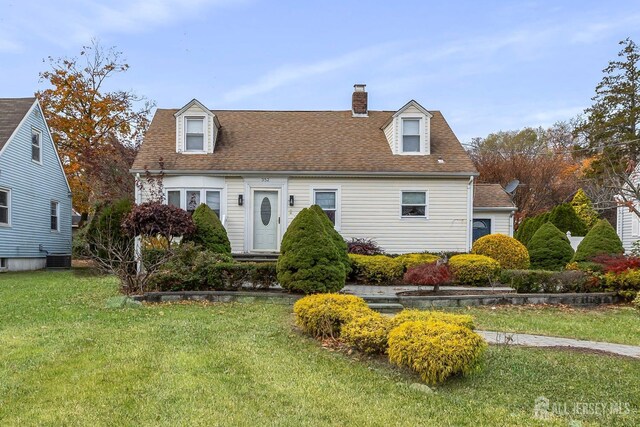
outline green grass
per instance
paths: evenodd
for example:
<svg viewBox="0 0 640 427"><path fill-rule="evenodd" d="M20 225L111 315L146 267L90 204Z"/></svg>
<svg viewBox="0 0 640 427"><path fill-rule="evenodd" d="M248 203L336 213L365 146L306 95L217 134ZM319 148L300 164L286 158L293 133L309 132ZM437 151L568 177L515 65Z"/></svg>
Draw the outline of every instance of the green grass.
<svg viewBox="0 0 640 427"><path fill-rule="evenodd" d="M498 306L494 308L490 307L468 308L459 311L473 316L478 329L482 329L536 334L633 345L640 345L640 312L630 306L607 306L599 308L581 308L542 306Z"/></svg>
<svg viewBox="0 0 640 427"><path fill-rule="evenodd" d="M71 273L0 274L0 426L53 425L130 426L265 425L302 426L330 425L379 426L412 425L567 425L571 416L559 416L547 424L533 418L533 405L537 396L545 396L553 402L571 406L575 402L599 403L630 402L633 412L624 416L577 416L586 425L640 425L639 361L599 355L507 347L491 347L480 371L465 378L456 378L428 394L410 387L418 378L378 360L362 360L323 348L315 341L299 335L292 327L291 308L269 304L182 304L146 306L139 308L107 309L104 302L117 291L113 278L79 277Z"/></svg>

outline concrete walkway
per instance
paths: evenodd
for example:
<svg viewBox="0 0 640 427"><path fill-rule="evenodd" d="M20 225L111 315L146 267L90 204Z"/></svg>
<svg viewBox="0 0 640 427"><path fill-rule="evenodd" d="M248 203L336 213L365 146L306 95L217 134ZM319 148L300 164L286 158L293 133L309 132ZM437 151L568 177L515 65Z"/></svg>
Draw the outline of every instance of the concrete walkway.
<svg viewBox="0 0 640 427"><path fill-rule="evenodd" d="M533 347L561 347L585 349L599 351L640 359L640 346L636 346L583 340L547 336L516 333L510 333L491 331L476 331L487 340L488 343L493 344L519 345Z"/></svg>
<svg viewBox="0 0 640 427"><path fill-rule="evenodd" d="M397 293L407 291L413 291L422 290L427 291L432 290L432 286L405 286L401 285L397 286L384 286L347 284L342 290L342 292L363 297L368 296L386 296L395 297ZM509 287L476 287L454 286L441 286L440 290L445 291L449 290L456 291L469 291L470 296L471 295L478 292L487 291L495 291L509 293L514 292L514 289Z"/></svg>

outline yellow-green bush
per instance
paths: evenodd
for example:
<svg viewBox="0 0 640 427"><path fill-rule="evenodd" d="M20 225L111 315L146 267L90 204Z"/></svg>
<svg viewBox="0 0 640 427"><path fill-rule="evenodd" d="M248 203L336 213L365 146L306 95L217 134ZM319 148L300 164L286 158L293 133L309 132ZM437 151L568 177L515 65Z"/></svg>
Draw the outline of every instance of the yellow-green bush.
<svg viewBox="0 0 640 427"><path fill-rule="evenodd" d="M640 310L640 293L638 293L636 297L633 301L632 303L636 309Z"/></svg>
<svg viewBox="0 0 640 427"><path fill-rule="evenodd" d="M402 324L391 331L388 340L388 352L390 362L400 366L405 366L419 373L422 379L429 384L439 384L452 375L469 373L477 366L486 346L486 342L476 333L465 327L448 323L436 321L410 321Z"/></svg>
<svg viewBox="0 0 640 427"><path fill-rule="evenodd" d="M501 268L508 269L516 269L521 270L528 269L530 264L529 254L526 247L516 239L503 234L491 234L482 237L475 241L471 251L473 254L484 255L494 259L499 262Z"/></svg>
<svg viewBox="0 0 640 427"><path fill-rule="evenodd" d="M379 353L381 354L386 352L388 335L392 327L391 318L382 315L376 311L369 314L355 317L344 325L341 330L341 339L348 344L358 350L368 354Z"/></svg>
<svg viewBox="0 0 640 427"><path fill-rule="evenodd" d="M418 265L431 263L435 262L440 258L436 255L423 253L409 253L398 256L396 259L400 261L406 270L411 267Z"/></svg>
<svg viewBox="0 0 640 427"><path fill-rule="evenodd" d="M317 294L303 297L294 304L293 310L296 317L296 322L306 334L316 337L339 337L342 326L346 323L356 317L370 314L373 312L362 298L350 295L332 294Z"/></svg>
<svg viewBox="0 0 640 427"><path fill-rule="evenodd" d="M398 281L402 278L404 271L404 267L401 261L397 258L393 258L383 255L373 255L373 256L354 254L349 254L352 266L353 273L357 280L367 283L376 284L392 284Z"/></svg>
<svg viewBox="0 0 640 427"><path fill-rule="evenodd" d="M413 309L405 309L398 313L390 319L391 324L393 328L403 323L410 321L439 321L465 327L471 330L475 328L472 317L468 315L448 313L439 311L429 311Z"/></svg>
<svg viewBox="0 0 640 427"><path fill-rule="evenodd" d="M495 280L500 272L500 266L499 262L487 256L472 254L462 254L451 257L449 261L449 266L457 283L465 285L475 285L477 286L489 284L492 280Z"/></svg>

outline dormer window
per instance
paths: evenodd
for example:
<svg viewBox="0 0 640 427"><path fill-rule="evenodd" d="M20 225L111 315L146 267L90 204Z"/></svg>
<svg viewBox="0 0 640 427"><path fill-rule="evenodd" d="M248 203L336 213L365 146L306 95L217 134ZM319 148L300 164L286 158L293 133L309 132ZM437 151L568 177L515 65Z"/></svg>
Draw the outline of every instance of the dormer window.
<svg viewBox="0 0 640 427"><path fill-rule="evenodd" d="M185 117L185 126L186 130L185 135L185 151L194 151L198 152L205 151L204 141L205 142L204 134L205 124L205 117Z"/></svg>
<svg viewBox="0 0 640 427"><path fill-rule="evenodd" d="M417 153L421 152L421 145L420 124L421 120L416 118L409 119L402 119L402 153Z"/></svg>

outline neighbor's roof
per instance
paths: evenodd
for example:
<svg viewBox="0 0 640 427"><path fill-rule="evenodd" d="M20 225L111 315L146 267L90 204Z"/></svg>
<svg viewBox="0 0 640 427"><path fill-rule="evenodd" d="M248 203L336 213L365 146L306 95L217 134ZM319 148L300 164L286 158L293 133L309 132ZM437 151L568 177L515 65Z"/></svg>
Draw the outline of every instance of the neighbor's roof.
<svg viewBox="0 0 640 427"><path fill-rule="evenodd" d="M500 184L475 184L474 189L474 193L473 208L512 208L516 211L516 207L508 193L507 194Z"/></svg>
<svg viewBox="0 0 640 427"><path fill-rule="evenodd" d="M0 98L0 151L2 149L35 101L34 96L29 98Z"/></svg>
<svg viewBox="0 0 640 427"><path fill-rule="evenodd" d="M133 171L142 171L146 166L151 170L159 170L158 159L163 158L165 171L173 171L286 172L356 173L445 174L477 174L474 165L440 112L431 110L431 154L423 156L393 155L381 128L396 111L369 111L369 117L352 117L352 111L212 111L218 118L221 128L216 143L214 154L176 154L176 109L157 109L141 148L132 167ZM445 163L438 163L438 158L442 158Z"/></svg>

